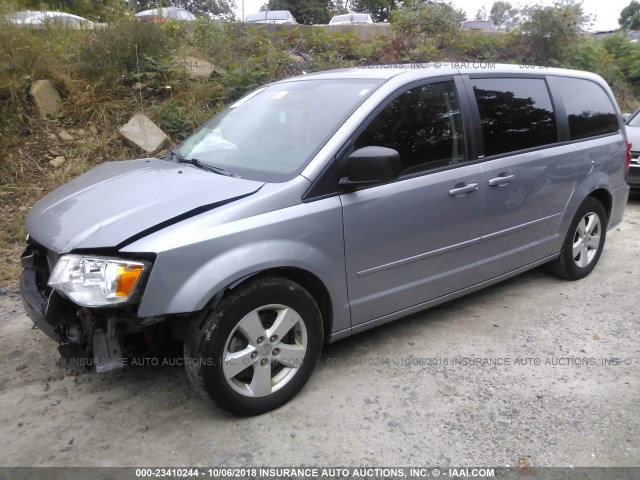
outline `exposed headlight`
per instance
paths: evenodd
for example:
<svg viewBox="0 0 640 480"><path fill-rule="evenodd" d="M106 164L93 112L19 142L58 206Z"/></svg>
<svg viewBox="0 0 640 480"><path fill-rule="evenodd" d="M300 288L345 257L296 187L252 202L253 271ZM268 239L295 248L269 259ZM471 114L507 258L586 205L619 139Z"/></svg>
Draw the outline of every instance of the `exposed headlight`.
<svg viewBox="0 0 640 480"><path fill-rule="evenodd" d="M90 257L79 255L63 255L56 265L48 281L49 286L65 294L74 302L80 305L90 307L114 305L128 302L135 292L144 271L148 269L149 263L99 257Z"/></svg>

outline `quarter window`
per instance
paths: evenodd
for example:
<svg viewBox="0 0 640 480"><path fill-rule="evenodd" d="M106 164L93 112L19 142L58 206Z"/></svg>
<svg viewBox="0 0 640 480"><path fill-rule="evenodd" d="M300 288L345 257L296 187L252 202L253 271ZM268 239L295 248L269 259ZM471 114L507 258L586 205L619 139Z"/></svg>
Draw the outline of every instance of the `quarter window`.
<svg viewBox="0 0 640 480"><path fill-rule="evenodd" d="M550 97L545 81L541 79L519 78L488 78L471 80L479 111L483 135L485 156L489 156L547 145L557 141L557 132L554 114Z"/></svg>
<svg viewBox="0 0 640 480"><path fill-rule="evenodd" d="M381 146L397 150L401 158L403 174L408 174L455 164L465 160L464 139L460 112L453 82L441 82L413 88L403 93L390 103L370 124L355 142L355 148L361 148L367 146Z"/></svg>
<svg viewBox="0 0 640 480"><path fill-rule="evenodd" d="M555 83L563 100L568 117L570 136L572 140L582 139L594 136L617 132L619 128L617 115L614 106L605 91L597 84L589 80L573 78L557 77Z"/></svg>

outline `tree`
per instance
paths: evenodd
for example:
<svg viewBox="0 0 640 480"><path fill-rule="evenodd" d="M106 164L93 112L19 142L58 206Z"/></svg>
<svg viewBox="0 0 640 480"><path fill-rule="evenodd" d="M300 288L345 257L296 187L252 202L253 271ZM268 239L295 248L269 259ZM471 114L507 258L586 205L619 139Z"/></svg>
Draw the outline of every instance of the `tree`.
<svg viewBox="0 0 640 480"><path fill-rule="evenodd" d="M572 53L571 46L576 46L586 24L590 21L591 17L583 13L581 1L579 4L574 0L561 0L552 7L533 6L523 9L523 13L526 19L520 28L527 43L530 51L530 61L540 64L552 65L562 64Z"/></svg>
<svg viewBox="0 0 640 480"><path fill-rule="evenodd" d="M496 1L492 6L490 12L489 17L497 28L500 30L510 30L518 26L519 22L520 22L518 10L512 7L511 3L504 1Z"/></svg>
<svg viewBox="0 0 640 480"><path fill-rule="evenodd" d="M458 31L458 24L466 19L464 11L454 8L451 4L442 2L432 2L426 3L407 0L403 7L394 11L391 17L391 21L395 30L403 37L412 39L413 43L426 40L436 40L443 47Z"/></svg>
<svg viewBox="0 0 640 480"><path fill-rule="evenodd" d="M261 11L270 10L289 10L299 23L308 24L327 24L334 14L342 10L342 3L337 4L332 0L269 0L267 4L263 5Z"/></svg>
<svg viewBox="0 0 640 480"><path fill-rule="evenodd" d="M391 12L397 8L397 4L395 0L354 0L351 5L354 12L361 13L369 13L374 21L375 22L383 22L388 20Z"/></svg>
<svg viewBox="0 0 640 480"><path fill-rule="evenodd" d="M475 20L486 20L487 16L486 9L484 5L479 9L478 9L475 16Z"/></svg>
<svg viewBox="0 0 640 480"><path fill-rule="evenodd" d="M619 19L619 25L623 28L631 30L640 30L640 2L633 0L629 5L622 10Z"/></svg>

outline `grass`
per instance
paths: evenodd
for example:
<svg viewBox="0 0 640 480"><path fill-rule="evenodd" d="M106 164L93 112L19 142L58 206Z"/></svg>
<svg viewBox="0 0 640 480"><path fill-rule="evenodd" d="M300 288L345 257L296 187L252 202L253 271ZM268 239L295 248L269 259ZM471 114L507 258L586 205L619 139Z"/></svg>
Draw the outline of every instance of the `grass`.
<svg viewBox="0 0 640 480"><path fill-rule="evenodd" d="M18 28L12 25L0 25L0 150L3 154L0 171L0 286L16 287L20 268L19 259L26 233L23 222L29 209L41 196L103 161L136 158L143 154L122 142L117 131L131 116L142 109L177 143L218 110L256 86L285 77L318 70L348 66L409 61L421 62L451 59L526 63L523 51L510 36L454 35L446 42L395 33L363 40L351 33L330 33L312 28L272 31L258 27L246 29L235 23L223 24L201 20L190 24L143 24L123 20L107 29L85 30ZM636 65L640 47L618 39L614 45L586 43L577 46L573 66L601 73L613 85L622 107L628 111L636 105L640 80ZM60 114L42 119L34 112L28 94L30 82L42 78L50 79L64 97ZM188 55L206 60L214 64L214 72L209 79L191 78L175 60ZM75 140L65 142L58 135L63 130L73 133ZM65 157L65 163L56 168L49 161L60 155ZM80 129L86 130L86 135L74 134Z"/></svg>

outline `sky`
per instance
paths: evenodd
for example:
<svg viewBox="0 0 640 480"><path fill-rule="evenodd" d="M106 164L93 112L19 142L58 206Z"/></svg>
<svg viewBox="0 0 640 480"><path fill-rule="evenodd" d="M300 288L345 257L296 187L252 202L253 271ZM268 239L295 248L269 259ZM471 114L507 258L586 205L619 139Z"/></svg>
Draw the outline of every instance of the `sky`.
<svg viewBox="0 0 640 480"><path fill-rule="evenodd" d="M618 20L621 10L629 4L632 0L583 0L583 9L586 13L591 14L596 16L594 25L589 28L592 31L613 30L618 28ZM493 0L484 1L472 0L452 0L451 2L455 7L466 11L468 18L474 18L476 11L484 5L488 14L493 4ZM235 0L237 5L236 15L240 18L243 2L244 4L244 16L253 13L258 12L266 0ZM538 0L534 2L523 2L515 0L509 2L516 7L538 4L539 5L553 5L554 0Z"/></svg>

